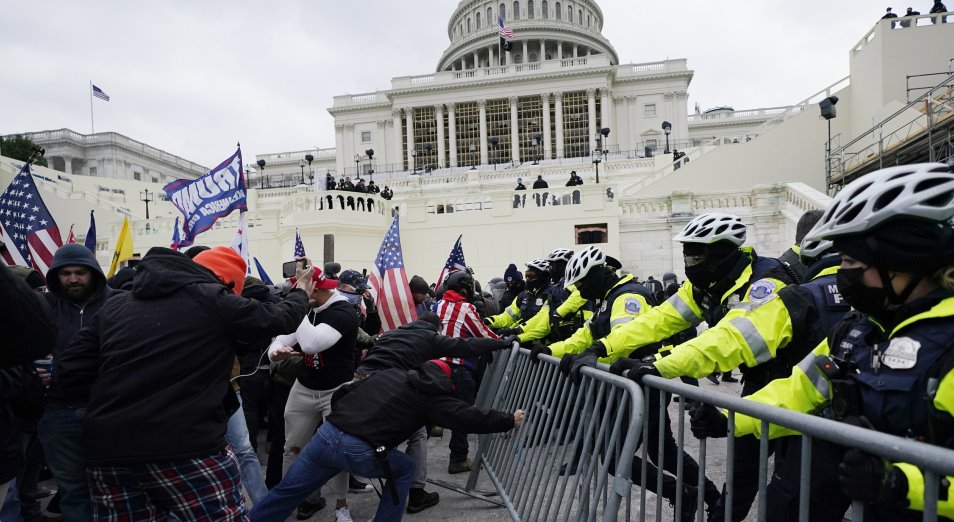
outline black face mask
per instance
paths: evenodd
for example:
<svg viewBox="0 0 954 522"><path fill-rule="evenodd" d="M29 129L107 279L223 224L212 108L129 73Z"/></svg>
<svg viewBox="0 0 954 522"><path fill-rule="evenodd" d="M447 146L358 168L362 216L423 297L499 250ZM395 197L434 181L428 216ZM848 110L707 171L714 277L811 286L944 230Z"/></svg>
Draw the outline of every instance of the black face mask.
<svg viewBox="0 0 954 522"><path fill-rule="evenodd" d="M720 261L712 263L707 261L702 262L695 265L685 267L686 276L693 286L701 290L708 291L716 284L732 277L741 261L745 261L745 255L740 251L736 251L731 253Z"/></svg>
<svg viewBox="0 0 954 522"><path fill-rule="evenodd" d="M885 288L876 288L867 286L862 282L866 268L857 267L848 269L844 268L839 269L836 277L838 290L841 295L852 307L861 312L871 315L877 315L883 312L889 295Z"/></svg>

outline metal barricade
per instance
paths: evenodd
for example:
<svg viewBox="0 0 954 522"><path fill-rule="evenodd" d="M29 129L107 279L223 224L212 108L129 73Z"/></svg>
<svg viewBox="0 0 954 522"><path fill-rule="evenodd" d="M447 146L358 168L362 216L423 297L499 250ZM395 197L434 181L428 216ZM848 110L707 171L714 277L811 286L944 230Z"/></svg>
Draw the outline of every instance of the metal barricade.
<svg viewBox="0 0 954 522"><path fill-rule="evenodd" d="M532 362L528 350L514 346L513 350L498 352L481 385L476 402L477 407L505 410L525 409L526 416L520 430L479 436L475 465L468 479L466 490L474 490L481 468L493 483L502 503L514 520L615 521L625 498L628 520L632 459L638 445L643 414L643 396L641 388L631 381L601 370L583 369L581 384L575 384L559 372L558 359L548 356Z"/></svg>
<svg viewBox="0 0 954 522"><path fill-rule="evenodd" d="M856 448L883 457L892 462L905 462L920 467L924 477L924 521L936 521L940 478L954 475L954 451L948 449L863 428L767 405L671 380L651 376L643 379L647 397L651 388L681 396L673 423L679 428L675 431L681 459L684 442L686 398L728 410L728 433L734 433L735 413L741 413L760 420L759 471L756 518L760 521L779 519L779 515L768 513L767 499L769 443L769 423L787 427L802 434L793 436L801 439L798 515L799 522L808 522L809 516L812 452L813 438L850 448ZM684 479L700 488L696 514L696 521L704 520L702 489L706 467L707 438L699 441L699 476L689 478L677 475L677 488L681 492ZM726 520L731 520L733 485L735 437L726 438ZM855 501L851 506L851 522L864 521L864 504ZM641 517L633 520L646 520L646 492L644 487L640 493ZM659 404L647 404L646 408L666 408L666 393L660 393ZM663 469L662 434L664 426L660 425L659 461L654 464ZM657 495L655 520L660 520L662 497ZM645 484L646 447L644 443L642 477ZM645 421L642 427L645 438L650 426ZM677 499L676 510L678 515L680 506Z"/></svg>

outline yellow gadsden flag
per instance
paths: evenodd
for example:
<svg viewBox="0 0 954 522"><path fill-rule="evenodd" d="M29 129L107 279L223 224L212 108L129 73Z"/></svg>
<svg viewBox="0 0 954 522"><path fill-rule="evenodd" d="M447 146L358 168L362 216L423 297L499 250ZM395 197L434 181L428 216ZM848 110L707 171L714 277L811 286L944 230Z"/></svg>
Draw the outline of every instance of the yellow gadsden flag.
<svg viewBox="0 0 954 522"><path fill-rule="evenodd" d="M112 277L115 273L122 262L132 258L134 249L133 246L132 233L129 226L128 217L124 220L116 245L111 264L108 272L107 277Z"/></svg>

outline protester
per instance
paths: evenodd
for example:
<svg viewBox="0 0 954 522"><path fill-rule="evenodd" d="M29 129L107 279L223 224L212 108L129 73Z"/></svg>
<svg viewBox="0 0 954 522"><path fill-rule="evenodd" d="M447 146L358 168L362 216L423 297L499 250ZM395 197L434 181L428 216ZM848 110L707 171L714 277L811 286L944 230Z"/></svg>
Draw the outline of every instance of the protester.
<svg viewBox="0 0 954 522"><path fill-rule="evenodd" d="M433 300L431 296L432 292L425 279L418 275L414 275L409 282L409 286L416 310L418 316L432 309L433 304Z"/></svg>
<svg viewBox="0 0 954 522"><path fill-rule="evenodd" d="M53 386L75 401L90 404L82 426L93 502L93 520L136 520L173 515L182 520L242 520L246 514L239 487L239 471L235 457L225 441L226 420L238 404L227 380L240 340L259 339L293 329L307 312L306 295L313 285L310 272L300 272L297 285L280 304L262 303L240 297L246 270L245 261L231 248L218 247L199 253L193 261L173 250L157 247L150 250L138 267L132 291L111 297L59 357L59 371L54 371Z"/></svg>
<svg viewBox="0 0 954 522"><path fill-rule="evenodd" d="M431 361L409 371L390 369L345 386L335 394L333 411L304 449L300 457L286 476L252 512L252 521L282 521L304 497L340 472L348 472L371 477L386 478L388 482L374 518L378 522L398 521L402 519L415 468L412 458L394 448L426 424L442 424L453 429L478 433L503 432L521 426L525 411L517 409L512 413L497 411L483 411L451 397L450 369L443 361Z"/></svg>

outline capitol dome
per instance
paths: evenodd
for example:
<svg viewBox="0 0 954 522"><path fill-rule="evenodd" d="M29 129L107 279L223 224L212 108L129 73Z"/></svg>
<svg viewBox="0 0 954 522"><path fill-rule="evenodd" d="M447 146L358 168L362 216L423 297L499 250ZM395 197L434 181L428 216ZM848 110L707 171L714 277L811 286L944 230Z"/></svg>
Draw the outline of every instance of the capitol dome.
<svg viewBox="0 0 954 522"><path fill-rule="evenodd" d="M462 0L449 20L448 29L449 45L438 62L437 72L466 70L501 65L532 63L558 59L569 59L599 54L607 55L612 66L619 63L617 53L608 40L601 35L604 19L602 11L593 0L506 0L502 2L482 0ZM512 50L500 56L498 29L498 19L502 19L506 27L515 33Z"/></svg>

